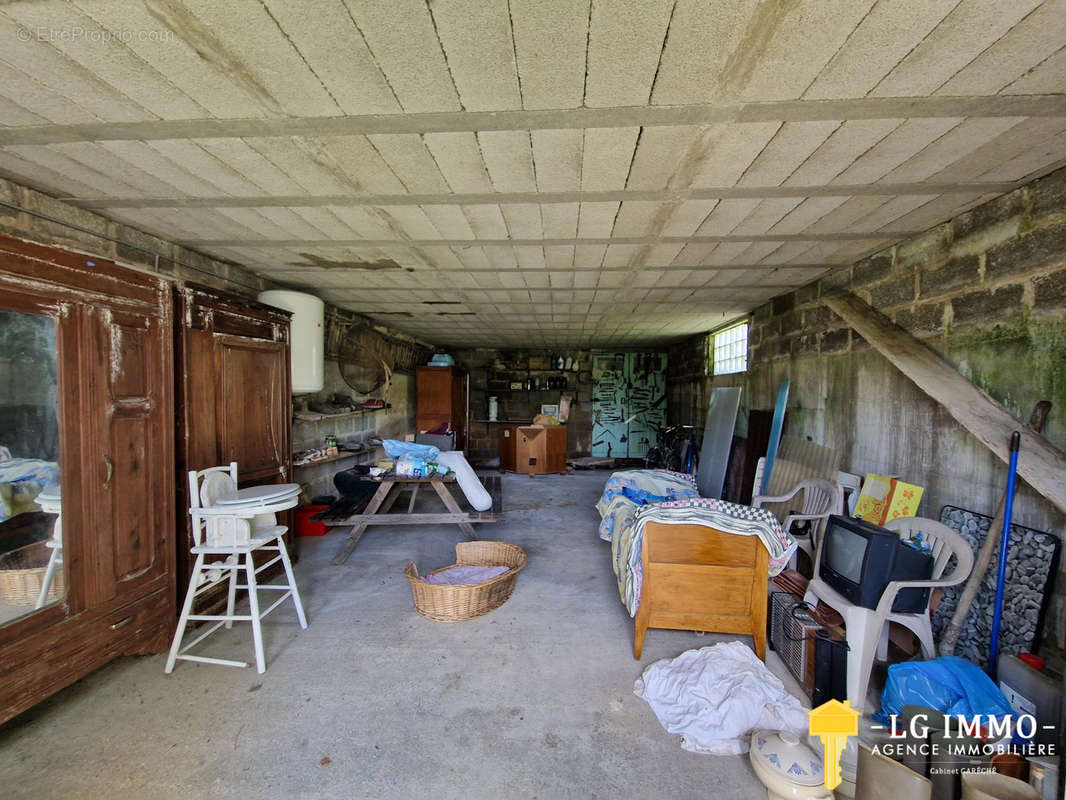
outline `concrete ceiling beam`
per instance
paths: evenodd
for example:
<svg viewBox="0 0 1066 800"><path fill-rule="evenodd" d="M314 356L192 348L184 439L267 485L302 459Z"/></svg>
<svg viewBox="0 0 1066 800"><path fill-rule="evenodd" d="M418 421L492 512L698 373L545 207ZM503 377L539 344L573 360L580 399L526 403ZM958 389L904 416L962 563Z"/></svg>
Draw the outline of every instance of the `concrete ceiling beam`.
<svg viewBox="0 0 1066 800"><path fill-rule="evenodd" d="M0 145L64 143L86 141L299 136L318 136L569 129L703 125L727 122L742 123L896 119L948 117L1066 117L1066 94L952 97L894 97L835 100L793 100L717 105L713 104L496 111L457 111L337 116L292 116L268 119L200 119L112 122L25 126L0 130Z"/></svg>
<svg viewBox="0 0 1066 800"><path fill-rule="evenodd" d="M435 193L431 194L402 194L242 196L223 195L194 197L60 197L63 201L82 208L197 208L363 206L490 205L536 204L541 205L620 201L682 202L688 200L749 199L825 197L846 198L857 196L917 196L952 194L975 195L1010 192L1024 184L1019 181L972 181L948 183L888 183L762 186L727 186L680 190L624 190L604 191Z"/></svg>

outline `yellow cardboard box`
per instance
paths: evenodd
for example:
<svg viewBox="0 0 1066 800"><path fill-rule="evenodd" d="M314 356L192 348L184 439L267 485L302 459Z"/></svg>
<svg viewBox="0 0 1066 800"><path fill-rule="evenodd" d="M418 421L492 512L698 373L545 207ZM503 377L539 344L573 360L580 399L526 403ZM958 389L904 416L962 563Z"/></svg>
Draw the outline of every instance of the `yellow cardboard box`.
<svg viewBox="0 0 1066 800"><path fill-rule="evenodd" d="M878 525L884 525L887 521L903 517L915 516L924 493L924 487L903 482L894 477L871 474L866 475L855 509L855 516Z"/></svg>

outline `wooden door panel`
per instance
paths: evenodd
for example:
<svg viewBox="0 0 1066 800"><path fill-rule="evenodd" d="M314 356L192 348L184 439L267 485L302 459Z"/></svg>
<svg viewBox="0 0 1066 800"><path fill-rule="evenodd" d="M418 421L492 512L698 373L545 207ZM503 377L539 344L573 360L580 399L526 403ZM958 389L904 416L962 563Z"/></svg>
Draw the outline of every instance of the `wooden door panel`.
<svg viewBox="0 0 1066 800"><path fill-rule="evenodd" d="M177 499L179 598L186 592L193 558L189 552L187 472L237 461L241 486L291 481L291 382L289 374L288 313L205 287L187 286L177 292L179 328L179 351L181 362L178 384L180 403ZM215 606L224 593L207 593L198 598L197 609L204 611ZM279 516L279 524L289 525L288 512Z"/></svg>
<svg viewBox="0 0 1066 800"><path fill-rule="evenodd" d="M184 498L187 485L187 471L203 469L221 464L221 455L217 438L217 419L215 350L216 346L213 335L209 332L185 329L184 379L182 403L184 414L182 422L185 444L180 463L182 471L178 476L179 494ZM178 513L184 516L188 505L186 501Z"/></svg>
<svg viewBox="0 0 1066 800"><path fill-rule="evenodd" d="M117 501L113 510L116 532L127 531L127 535L116 535L114 539L112 574L119 581L131 580L152 567L155 554L153 545L152 516L150 505L134 499L149 497L152 490L148 447L151 431L146 420L140 415L125 417L116 413L111 429L109 452L113 459L111 486L112 495Z"/></svg>
<svg viewBox="0 0 1066 800"><path fill-rule="evenodd" d="M289 460L287 431L288 399L287 363L288 349L284 343L222 338L219 343L219 361L221 372L218 401L219 416L218 421L220 449L223 463L237 460L242 481L251 478L288 477L280 473Z"/></svg>
<svg viewBox="0 0 1066 800"><path fill-rule="evenodd" d="M92 542L93 575L88 589L97 603L117 597L135 597L168 571L170 560L167 550L170 505L167 462L169 458L166 383L169 335L165 321L140 311L98 307L89 313L90 347L87 362L97 361L93 374L90 413L95 419L89 452L84 455L91 485L97 487L100 496L92 514L98 534Z"/></svg>
<svg viewBox="0 0 1066 800"><path fill-rule="evenodd" d="M427 418L438 418L449 419L453 400L452 395L452 371L448 369L423 367L418 369L417 380L417 392L416 399L418 415Z"/></svg>

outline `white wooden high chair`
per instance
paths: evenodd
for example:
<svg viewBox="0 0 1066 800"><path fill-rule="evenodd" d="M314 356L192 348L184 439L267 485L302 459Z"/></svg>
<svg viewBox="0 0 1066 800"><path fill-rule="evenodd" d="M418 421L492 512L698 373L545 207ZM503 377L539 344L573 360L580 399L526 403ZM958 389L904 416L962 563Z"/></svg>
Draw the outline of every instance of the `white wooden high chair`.
<svg viewBox="0 0 1066 800"><path fill-rule="evenodd" d="M234 621L250 621L252 626L257 672L266 672L260 620L291 596L301 628L306 629L307 623L283 537L288 528L276 524L275 513L297 505L300 488L298 484L258 486L237 491L237 462L227 465L189 472L191 530L194 541L191 551L196 557L190 577L190 582L165 668L170 673L178 659L240 667L248 666L247 662L187 654L188 650L222 627L231 628ZM229 582L227 606L224 614L191 614L196 598L224 582ZM287 583L259 585L255 576L280 561L283 566ZM183 647L182 641L189 621L215 622ZM236 593L239 588L248 590L249 614L235 614ZM259 605L258 591L281 591L281 596L262 612ZM252 555L259 551L274 551L278 554L256 568ZM209 556L223 556L219 560L206 561ZM247 583L237 582L242 571Z"/></svg>

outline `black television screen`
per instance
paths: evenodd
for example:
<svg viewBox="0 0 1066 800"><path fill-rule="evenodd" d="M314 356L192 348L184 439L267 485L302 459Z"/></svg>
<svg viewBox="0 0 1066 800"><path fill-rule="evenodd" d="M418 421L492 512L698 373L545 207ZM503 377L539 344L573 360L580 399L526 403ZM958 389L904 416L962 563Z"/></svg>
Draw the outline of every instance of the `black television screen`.
<svg viewBox="0 0 1066 800"><path fill-rule="evenodd" d="M830 515L821 550L819 577L851 603L875 609L889 581L927 579L932 575L933 561L931 554L911 547L900 538L899 534L863 520ZM891 608L898 613L922 613L926 607L929 591L923 588L906 588L899 592Z"/></svg>
<svg viewBox="0 0 1066 800"><path fill-rule="evenodd" d="M840 527L826 540L823 557L828 567L848 581L857 584L861 581L864 560L866 555L868 542L867 538L844 527Z"/></svg>

